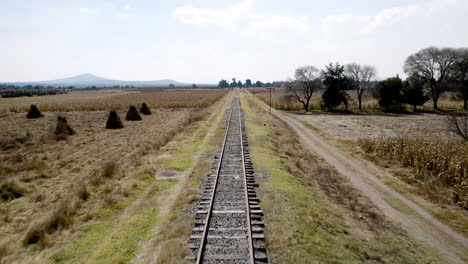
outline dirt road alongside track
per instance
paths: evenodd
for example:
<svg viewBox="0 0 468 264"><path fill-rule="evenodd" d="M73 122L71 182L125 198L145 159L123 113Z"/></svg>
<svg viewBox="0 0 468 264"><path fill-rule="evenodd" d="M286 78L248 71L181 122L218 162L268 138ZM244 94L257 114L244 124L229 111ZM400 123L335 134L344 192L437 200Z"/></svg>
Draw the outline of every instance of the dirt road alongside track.
<svg viewBox="0 0 468 264"><path fill-rule="evenodd" d="M293 116L289 114L272 109L272 114L287 123L298 135L308 147L322 158L328 163L334 166L339 173L347 177L352 185L370 198L375 205L386 215L391 219L402 226L411 236L437 249L443 254L453 263L465 263L461 256L468 250L468 239L448 227L433 217L426 211L394 190L384 184L375 174L378 168L369 163L355 157L351 157L329 144L314 132ZM391 199L397 201L410 209L411 213L406 214L394 208L387 201ZM261 102L257 101L266 110L268 106Z"/></svg>

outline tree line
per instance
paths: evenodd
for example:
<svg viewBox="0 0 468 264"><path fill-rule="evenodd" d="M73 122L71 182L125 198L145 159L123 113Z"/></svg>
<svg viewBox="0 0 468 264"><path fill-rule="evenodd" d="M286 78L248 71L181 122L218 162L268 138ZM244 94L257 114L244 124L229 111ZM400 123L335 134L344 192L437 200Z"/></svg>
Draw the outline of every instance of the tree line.
<svg viewBox="0 0 468 264"><path fill-rule="evenodd" d="M354 63L343 65L339 63L330 63L322 70L310 65L297 68L294 78L284 82L283 86L291 96L301 103L306 111L310 111L310 101L315 91L323 90L321 103L322 107L332 110L341 105L348 109L350 98L348 92L355 90L357 97L359 110L362 110L362 101L364 93L372 89L374 91L373 95L377 98L380 106L386 110L400 110L404 104L411 105L415 111L417 106L423 106L428 100L432 99L434 109L439 110L438 102L441 95L447 91L453 91L457 97L463 101L463 108L467 111L468 91L468 48L446 48L428 47L410 55L405 61L403 68L408 77L404 80L398 76L379 81L375 80L376 76L376 67Z"/></svg>
<svg viewBox="0 0 468 264"><path fill-rule="evenodd" d="M235 79L237 78L232 78L232 80L230 83L226 80L223 79L219 81L218 86L220 88L236 88L236 87L240 88L244 87L248 88L255 87L280 87L280 82L267 82L265 83L258 80L259 81L254 82L253 83L251 79L246 79L244 83L240 80Z"/></svg>

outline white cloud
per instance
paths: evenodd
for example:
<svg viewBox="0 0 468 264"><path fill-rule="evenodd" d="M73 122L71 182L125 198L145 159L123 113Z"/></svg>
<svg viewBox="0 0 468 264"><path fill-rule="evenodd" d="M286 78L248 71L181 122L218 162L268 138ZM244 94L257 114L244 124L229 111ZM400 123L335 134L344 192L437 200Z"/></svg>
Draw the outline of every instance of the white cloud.
<svg viewBox="0 0 468 264"><path fill-rule="evenodd" d="M367 16L354 15L349 13L336 15L330 15L321 20L322 28L325 32L330 32L336 27L353 27L358 28L359 33L366 35L376 32L384 28L390 27L406 20L419 17L429 17L449 6L459 3L461 0L431 0L433 1L423 2L402 7L397 7L382 9L373 15Z"/></svg>
<svg viewBox="0 0 468 264"><path fill-rule="evenodd" d="M126 4L124 7L124 11L125 9L126 11L131 9L131 5L130 4Z"/></svg>
<svg viewBox="0 0 468 264"><path fill-rule="evenodd" d="M188 24L205 25L209 24L232 29L236 29L242 33L251 36L264 36L280 32L303 32L308 31L307 18L303 18L299 19L283 15L257 11L253 9L256 0L245 0L225 8L199 8L189 5L179 7L173 10L172 15L181 22Z"/></svg>

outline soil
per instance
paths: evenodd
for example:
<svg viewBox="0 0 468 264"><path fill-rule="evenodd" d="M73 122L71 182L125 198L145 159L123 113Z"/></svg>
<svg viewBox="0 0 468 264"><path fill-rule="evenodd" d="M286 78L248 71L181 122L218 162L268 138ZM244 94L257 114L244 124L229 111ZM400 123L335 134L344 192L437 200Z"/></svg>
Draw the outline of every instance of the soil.
<svg viewBox="0 0 468 264"><path fill-rule="evenodd" d="M355 140L361 138L377 138L399 136L403 135L416 137L423 136L448 137L458 137L448 130L447 117L439 114L410 114L402 115L378 113L372 114L342 114L314 113L312 114L300 114L301 119L305 120L333 137L345 140Z"/></svg>
<svg viewBox="0 0 468 264"><path fill-rule="evenodd" d="M178 171L172 170L161 170L163 171L158 171L155 176L157 180L168 179L173 179L182 178L183 174L183 173Z"/></svg>

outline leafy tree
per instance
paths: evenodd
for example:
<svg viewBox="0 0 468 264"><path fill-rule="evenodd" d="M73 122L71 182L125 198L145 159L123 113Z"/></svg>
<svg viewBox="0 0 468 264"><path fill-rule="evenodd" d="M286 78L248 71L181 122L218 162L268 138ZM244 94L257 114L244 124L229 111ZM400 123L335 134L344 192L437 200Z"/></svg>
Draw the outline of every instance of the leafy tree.
<svg viewBox="0 0 468 264"><path fill-rule="evenodd" d="M386 110L400 110L401 106L404 101L404 98L402 92L403 87L403 83L401 79L397 76L398 77L392 77L380 82L380 86L377 92L379 100L378 104Z"/></svg>
<svg viewBox="0 0 468 264"><path fill-rule="evenodd" d="M237 87L242 88L243 86L242 82L239 80L237 83Z"/></svg>
<svg viewBox="0 0 468 264"><path fill-rule="evenodd" d="M238 86L237 85L236 78L232 78L232 81L229 86L230 87L234 88Z"/></svg>
<svg viewBox="0 0 468 264"><path fill-rule="evenodd" d="M420 75L429 85L434 109L438 109L438 100L441 94L443 94L447 89L447 84L449 80L452 69L458 58L456 49L450 48L444 48L440 49L435 47L429 47L409 56L404 63L404 71L409 75L416 73Z"/></svg>
<svg viewBox="0 0 468 264"><path fill-rule="evenodd" d="M196 84L192 84L192 88L197 88L198 86Z"/></svg>
<svg viewBox="0 0 468 264"><path fill-rule="evenodd" d="M282 86L284 82L282 82L274 81L272 84L273 87L278 88Z"/></svg>
<svg viewBox="0 0 468 264"><path fill-rule="evenodd" d="M346 77L351 80L352 86L356 91L358 99L359 109L360 111L362 108L362 97L365 91L371 86L372 80L376 76L376 71L375 67L367 65L361 65L354 63L352 63L345 66Z"/></svg>
<svg viewBox="0 0 468 264"><path fill-rule="evenodd" d="M218 87L221 88L225 88L229 87L229 83L225 80L223 79L219 82Z"/></svg>
<svg viewBox="0 0 468 264"><path fill-rule="evenodd" d="M455 90L457 94L463 101L463 106L464 110L468 110L468 48L462 48L457 50L458 56L458 61L454 65L452 71L452 77L455 82Z"/></svg>
<svg viewBox="0 0 468 264"><path fill-rule="evenodd" d="M245 84L246 87L252 87L252 81L250 79L246 79Z"/></svg>
<svg viewBox="0 0 468 264"><path fill-rule="evenodd" d="M174 88L176 86L173 84L169 84L169 88Z"/></svg>
<svg viewBox="0 0 468 264"><path fill-rule="evenodd" d="M430 99L424 92L424 87L425 83L423 79L418 75L416 74L411 75L413 76L408 77L406 82L404 82L402 92L403 94L404 102L412 106L413 106L413 111L416 111L416 106L421 106Z"/></svg>
<svg viewBox="0 0 468 264"><path fill-rule="evenodd" d="M348 101L349 95L344 91L351 87L351 83L344 73L345 72L344 67L338 63L326 65L326 69L322 71L323 78L323 82L326 88L322 96L323 103L325 107L329 109L333 109L337 107L342 104L344 104L347 110L348 105Z"/></svg>
<svg viewBox="0 0 468 264"><path fill-rule="evenodd" d="M261 81L257 81L256 80L255 87L263 87L264 85Z"/></svg>

